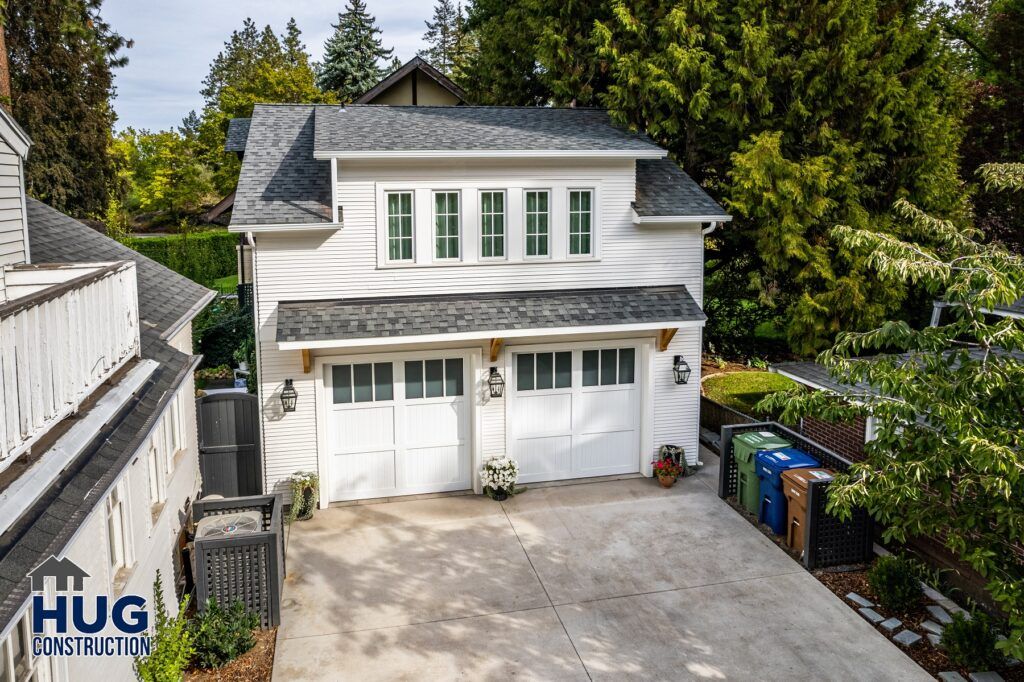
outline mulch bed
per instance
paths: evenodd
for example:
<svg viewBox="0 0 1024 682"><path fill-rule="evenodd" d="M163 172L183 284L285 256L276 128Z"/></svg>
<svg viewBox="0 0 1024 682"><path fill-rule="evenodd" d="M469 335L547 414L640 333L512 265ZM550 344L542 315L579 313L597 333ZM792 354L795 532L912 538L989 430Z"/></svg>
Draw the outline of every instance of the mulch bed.
<svg viewBox="0 0 1024 682"><path fill-rule="evenodd" d="M256 644L252 649L228 664L218 669L191 669L185 673L185 682L270 682L272 674L277 628L266 630L260 630L256 635Z"/></svg>
<svg viewBox="0 0 1024 682"><path fill-rule="evenodd" d="M894 613L879 605L876 593L871 588L866 577L868 565L855 565L813 570L811 574L840 598L842 602L860 615L856 605L846 599L845 595L854 592L876 603L875 610L887 618L895 616L903 622L902 628L910 629L922 636L922 640L909 649L893 642L922 668L934 677L944 671L958 671L967 680L970 671L958 667L940 650L933 647L926 637L926 632L921 626L922 621L932 619L925 608L928 602L924 596L918 607L906 613ZM725 500L736 511L794 559L802 565L800 554L789 547L782 536L776 536L768 526L758 523L757 518L740 505L733 496ZM996 668L996 672L1009 682L1024 682L1024 664L1011 667ZM891 634L879 625L874 625L875 629L891 640Z"/></svg>

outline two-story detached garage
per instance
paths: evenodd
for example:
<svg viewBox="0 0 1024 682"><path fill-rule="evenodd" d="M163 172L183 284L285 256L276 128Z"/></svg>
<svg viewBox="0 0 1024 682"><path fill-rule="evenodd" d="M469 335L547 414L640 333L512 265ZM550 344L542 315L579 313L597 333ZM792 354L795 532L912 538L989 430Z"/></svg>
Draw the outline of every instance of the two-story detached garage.
<svg viewBox="0 0 1024 682"><path fill-rule="evenodd" d="M661 444L681 444L692 462L697 452L702 311L703 236L729 216L647 138L615 126L601 110L541 108L257 105L248 135L231 230L248 233L253 244L260 390L267 490L284 490L282 482L296 470L319 471L323 502L481 488L476 473L485 458L505 453L519 461L523 482L650 472L650 462ZM676 384L673 369L676 356L694 371L687 384ZM298 395L294 411L284 412L281 396L289 383Z"/></svg>

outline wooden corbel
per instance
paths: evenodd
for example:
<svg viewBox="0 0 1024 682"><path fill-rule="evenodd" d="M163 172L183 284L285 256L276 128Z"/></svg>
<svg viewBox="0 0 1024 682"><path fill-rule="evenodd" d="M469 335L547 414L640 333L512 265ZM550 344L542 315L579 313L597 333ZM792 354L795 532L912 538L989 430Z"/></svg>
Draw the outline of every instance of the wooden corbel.
<svg viewBox="0 0 1024 682"><path fill-rule="evenodd" d="M308 374L311 370L311 355L310 350L306 349L301 349L301 355L302 361L303 373Z"/></svg>
<svg viewBox="0 0 1024 682"><path fill-rule="evenodd" d="M490 342L490 362L493 363L497 362L500 351L504 342L502 338L492 338Z"/></svg>
<svg viewBox="0 0 1024 682"><path fill-rule="evenodd" d="M678 330L677 328L667 328L659 331L658 336L658 350L662 352L666 351Z"/></svg>

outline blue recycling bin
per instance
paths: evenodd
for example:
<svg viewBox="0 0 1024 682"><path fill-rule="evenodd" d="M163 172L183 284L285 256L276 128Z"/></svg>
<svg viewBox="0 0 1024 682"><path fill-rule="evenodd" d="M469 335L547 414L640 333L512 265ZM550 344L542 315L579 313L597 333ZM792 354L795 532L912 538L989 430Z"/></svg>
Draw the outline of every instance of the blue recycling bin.
<svg viewBox="0 0 1024 682"><path fill-rule="evenodd" d="M791 447L772 450L765 450L757 452L757 474L760 481L760 506L758 520L771 528L774 533L780 535L786 533L787 523L786 507L787 502L783 489L781 474L788 469L817 467L821 466L820 462L801 450Z"/></svg>

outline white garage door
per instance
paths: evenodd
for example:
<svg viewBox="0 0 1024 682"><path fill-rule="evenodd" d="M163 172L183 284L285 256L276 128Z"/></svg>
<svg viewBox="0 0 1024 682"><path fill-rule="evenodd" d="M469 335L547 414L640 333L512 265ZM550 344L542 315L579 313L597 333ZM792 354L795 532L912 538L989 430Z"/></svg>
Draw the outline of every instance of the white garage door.
<svg viewBox="0 0 1024 682"><path fill-rule="evenodd" d="M513 352L510 400L508 412L509 453L520 463L520 481L530 482L639 472L639 426L640 400L638 363L640 350L632 345L609 348Z"/></svg>
<svg viewBox="0 0 1024 682"><path fill-rule="evenodd" d="M402 356L391 355L356 359L349 363L325 366L329 500L335 501L466 489L470 487L469 431L469 412L466 393L467 360L464 356L420 355Z"/></svg>

